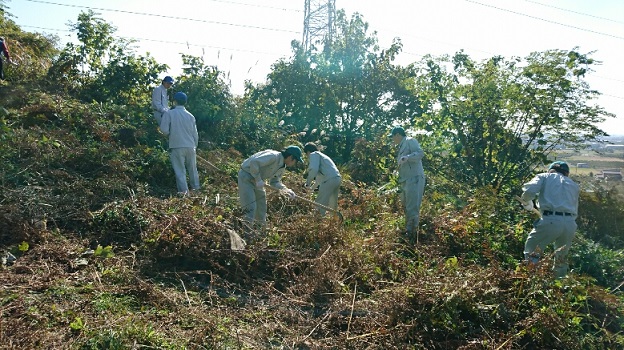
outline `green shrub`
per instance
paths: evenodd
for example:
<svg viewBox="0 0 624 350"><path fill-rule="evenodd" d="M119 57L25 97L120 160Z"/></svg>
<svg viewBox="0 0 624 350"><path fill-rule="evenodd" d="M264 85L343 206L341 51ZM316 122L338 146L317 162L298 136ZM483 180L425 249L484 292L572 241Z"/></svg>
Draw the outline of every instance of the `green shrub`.
<svg viewBox="0 0 624 350"><path fill-rule="evenodd" d="M600 285L611 289L619 287L624 278L624 251L610 249L588 238L582 233L576 235L575 239L570 251L569 258L570 266L573 271L578 274L584 274L592 277Z"/></svg>

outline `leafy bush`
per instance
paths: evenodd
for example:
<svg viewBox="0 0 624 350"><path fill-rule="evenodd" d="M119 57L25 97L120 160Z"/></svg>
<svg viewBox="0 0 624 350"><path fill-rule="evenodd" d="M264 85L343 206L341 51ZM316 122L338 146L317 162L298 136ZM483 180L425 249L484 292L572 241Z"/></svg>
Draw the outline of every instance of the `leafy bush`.
<svg viewBox="0 0 624 350"><path fill-rule="evenodd" d="M517 207L512 206L509 199L490 188L472 190L469 201L465 207L458 209L449 204L444 208L440 208L432 220L432 229L440 236L448 250L447 254L451 256L457 256L472 262L485 265L500 265L509 268L513 268L521 257L524 243L523 238L528 231L530 218L518 214Z"/></svg>
<svg viewBox="0 0 624 350"><path fill-rule="evenodd" d="M356 182L362 182L370 185L377 184L381 184L390 181L391 177L390 173L394 167L396 167L395 155L393 150L388 143L388 138L382 134L374 140L370 141L363 139L357 139L351 157L351 159L347 167L352 180Z"/></svg>
<svg viewBox="0 0 624 350"><path fill-rule="evenodd" d="M579 220L578 218L579 229L586 232L587 237L610 248L620 249L624 248L624 232L621 227L624 227L624 202L621 197L617 188L604 189L599 187L593 192L582 192L579 207Z"/></svg>
<svg viewBox="0 0 624 350"><path fill-rule="evenodd" d="M584 234L577 234L571 249L569 257L571 267L575 273L591 276L599 285L616 290L621 286L621 282L624 281L624 251L610 249L590 239Z"/></svg>

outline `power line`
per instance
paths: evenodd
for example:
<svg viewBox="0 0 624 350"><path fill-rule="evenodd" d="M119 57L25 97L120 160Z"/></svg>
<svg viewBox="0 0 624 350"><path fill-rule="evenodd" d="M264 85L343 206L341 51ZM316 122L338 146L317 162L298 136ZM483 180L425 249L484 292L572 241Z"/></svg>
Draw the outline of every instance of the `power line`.
<svg viewBox="0 0 624 350"><path fill-rule="evenodd" d="M261 29L297 33L301 32L269 28L259 27L220 22L201 20L189 18L152 14L141 12L137 12L113 9L108 9L85 6L64 4L41 0L26 0L31 2L61 6L83 8L101 11L105 11L125 13L136 15L150 16L182 20L202 22L244 27L257 29ZM125 37L127 39L138 40L180 45L200 47L201 48L209 48L223 50L269 55L276 55L277 53L262 52L258 51L223 47L201 44L192 44L188 42L165 41L145 38ZM608 34L592 31L577 27L567 25L553 21L532 16L522 13L496 7L471 0L465 0L468 2L528 17L564 26L587 31L620 39L624 39L620 37ZM241 3L222 0L205 0L210 1L237 4L235 5L264 7L282 10L289 10L289 9ZM24 26L46 30L69 32L70 31L48 28L44 28L32 26ZM604 94L604 95L620 99L624 99L622 97ZM597 78L620 81L616 79L601 77ZM416 56L418 55L408 52L403 52L406 54ZM534 1L527 0L529 3Z"/></svg>
<svg viewBox="0 0 624 350"><path fill-rule="evenodd" d="M624 100L624 97L612 95L611 94L601 93L601 96L606 96L622 100Z"/></svg>
<svg viewBox="0 0 624 350"><path fill-rule="evenodd" d="M502 8L472 0L464 0L467 2L472 3L483 6L492 8L498 10L511 13L518 15L523 16L534 19L549 23L571 28L583 31L601 35L606 36L617 39L624 40L624 37L596 31L589 29L579 27L558 22L538 17L530 15L524 13Z"/></svg>
<svg viewBox="0 0 624 350"><path fill-rule="evenodd" d="M25 25L20 25L20 27L31 28L39 29L44 30L54 31L59 32L64 32L73 33L73 31L72 30L49 28L35 26Z"/></svg>
<svg viewBox="0 0 624 350"><path fill-rule="evenodd" d="M172 41L151 39L147 38L129 37L120 36L120 38L136 41L138 42L143 41L157 42L159 43L170 44L183 45L188 47L192 46L202 48L208 48L231 51L251 53L267 55L278 55L281 53L275 53L258 51L242 49L222 47L209 45L205 44L195 44L187 42ZM73 32L69 30L64 30L51 28L47 28L27 25L23 25L20 27L32 28L44 30L54 31L61 32Z"/></svg>
<svg viewBox="0 0 624 350"><path fill-rule="evenodd" d="M255 7L266 8L285 11L300 12L298 13L302 12L302 11L298 9L284 8L270 6L264 5L252 4L235 2L231 1L217 0L203 0L205 1L209 1L225 3L247 6Z"/></svg>
<svg viewBox="0 0 624 350"><path fill-rule="evenodd" d="M607 80L610 80L624 83L624 80L616 78L611 77L607 77L598 75L592 75L595 77Z"/></svg>
<svg viewBox="0 0 624 350"><path fill-rule="evenodd" d="M624 24L624 21L621 21L603 17L593 15L581 12L571 10L554 6L538 2L536 1L526 0L524 1L547 7L548 7L563 11L577 14L594 18L607 21Z"/></svg>
<svg viewBox="0 0 624 350"><path fill-rule="evenodd" d="M297 31L275 28L271 28L247 25L222 22L206 20L184 17L164 15L154 14L142 12L128 11L124 10L101 8L91 7L87 6L66 4L40 0L25 0L32 2L60 6L76 8L81 8L98 11L104 11L122 13L163 18L189 21L222 25L232 26L246 28L266 30L272 31L293 33L297 34L301 34L301 31Z"/></svg>
<svg viewBox="0 0 624 350"><path fill-rule="evenodd" d="M239 52L253 53L257 54L270 55L279 55L279 53L264 52L251 50L231 48L215 46L204 44L193 44L188 42L184 42L168 41L152 39L142 38L131 38L125 37L126 39L130 39L147 41L163 43L172 44L176 44L189 46L193 46L203 48L210 48L215 49L232 51Z"/></svg>

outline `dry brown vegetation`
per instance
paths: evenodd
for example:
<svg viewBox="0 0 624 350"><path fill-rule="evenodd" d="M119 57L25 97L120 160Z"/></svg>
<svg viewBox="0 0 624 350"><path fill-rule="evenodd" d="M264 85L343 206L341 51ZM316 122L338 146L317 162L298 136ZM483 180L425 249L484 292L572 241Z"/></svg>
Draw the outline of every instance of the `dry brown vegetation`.
<svg viewBox="0 0 624 350"><path fill-rule="evenodd" d="M165 153L144 141L159 137L146 123L132 134L139 140L128 145L120 130L125 129L123 111L103 111L69 105L55 112L60 119L44 117L53 106L15 101L3 119L0 215L0 248L16 256L17 261L2 266L0 273L0 347L4 349L336 349L613 349L624 345L622 303L618 282L622 274L617 258L594 252L586 239L576 250L600 261L594 265L608 271L611 281L596 283L595 277L583 273L579 260L571 277L557 282L550 277L550 259L532 269L520 264L523 240L533 218L519 211L514 201L485 190L471 191L469 201L460 185L430 176L422 212L422 231L417 246L405 245L399 229L402 225L396 191L378 192L376 187L350 181L346 172L339 206L345 221L318 217L309 203L286 200L276 193L268 193L270 222L266 231L247 234L240 218L234 176L243 156L233 149L200 150L200 156L221 169L201 168L203 190L185 198L170 194L175 186ZM231 250L228 229L239 233L250 243L244 251ZM300 170L288 173L285 183L297 190L302 182Z"/></svg>

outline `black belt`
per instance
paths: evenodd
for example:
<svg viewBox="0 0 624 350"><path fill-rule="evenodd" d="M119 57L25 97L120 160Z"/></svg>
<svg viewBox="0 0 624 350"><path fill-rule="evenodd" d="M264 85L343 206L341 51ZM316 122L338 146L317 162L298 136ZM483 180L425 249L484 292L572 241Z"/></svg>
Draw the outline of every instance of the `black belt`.
<svg viewBox="0 0 624 350"><path fill-rule="evenodd" d="M545 210L544 212L543 210L543 215L546 216L552 215L561 216L573 216L573 214L572 213L564 212L556 212Z"/></svg>

